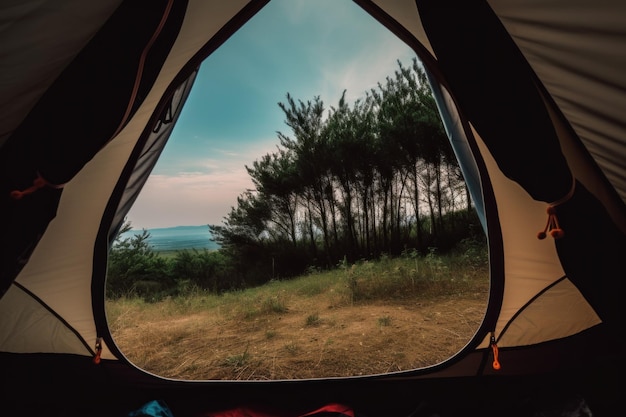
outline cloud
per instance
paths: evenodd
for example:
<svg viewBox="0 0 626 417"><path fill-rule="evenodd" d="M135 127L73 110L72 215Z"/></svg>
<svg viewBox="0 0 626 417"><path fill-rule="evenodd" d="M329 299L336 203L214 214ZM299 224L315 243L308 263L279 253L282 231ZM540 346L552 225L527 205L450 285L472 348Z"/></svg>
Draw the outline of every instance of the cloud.
<svg viewBox="0 0 626 417"><path fill-rule="evenodd" d="M400 59L404 66L409 64L413 56L407 47L400 46L396 43L379 49L385 53L378 54L376 59L372 60L370 53L364 53L353 57L340 68L325 67L322 73L321 88L324 92L323 97L329 97L329 104L335 105L344 89L346 90L346 98L349 103L365 98L365 93L377 88L379 82L384 84L386 77L393 76L394 71L398 69L397 60Z"/></svg>
<svg viewBox="0 0 626 417"><path fill-rule="evenodd" d="M220 158L197 158L191 163L186 164L187 170L183 169L173 172L173 166L150 176L143 188L137 200L128 214L128 218L135 229L179 226L184 225L219 224L236 204L236 199L247 189L254 187L245 167L266 153L275 151L275 139L260 139L253 144L237 151L230 149L218 149L213 153L220 154ZM201 168L189 170L190 165ZM168 165L168 160L158 162Z"/></svg>
<svg viewBox="0 0 626 417"><path fill-rule="evenodd" d="M310 17L310 13L314 10L310 6L310 2L303 0L285 0L281 1L274 0L268 7L277 7L278 13L282 14L290 25L295 25L301 22L308 17Z"/></svg>
<svg viewBox="0 0 626 417"><path fill-rule="evenodd" d="M235 206L237 196L247 188L252 188L252 183L249 177L242 168L239 172L235 171L210 174L194 173L182 173L177 176L153 175L149 179L128 216L134 228L145 228L168 227L186 225L220 224L224 216L228 214L230 207Z"/></svg>
<svg viewBox="0 0 626 417"><path fill-rule="evenodd" d="M417 54L392 33L355 4L333 0L311 2L290 0L272 5L275 13L285 16L283 26L286 32L288 29L291 50L285 55L283 50L267 48L273 54L284 54L276 57L294 72L300 72L300 77L289 80L289 90L295 98L305 101L319 95L326 105L335 105L345 89L348 103L365 97L365 92L377 87L377 82L384 82L387 76L392 76L397 67L398 58L406 65Z"/></svg>

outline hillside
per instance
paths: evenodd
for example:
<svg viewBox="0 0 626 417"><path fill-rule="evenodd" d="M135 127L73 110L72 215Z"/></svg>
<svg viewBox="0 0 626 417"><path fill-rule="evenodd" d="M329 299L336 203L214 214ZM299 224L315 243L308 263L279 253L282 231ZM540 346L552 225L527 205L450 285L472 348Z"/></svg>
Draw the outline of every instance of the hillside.
<svg viewBox="0 0 626 417"><path fill-rule="evenodd" d="M480 325L487 303L488 284L486 270L481 269L444 281L437 279L414 282L399 291L386 291L374 299L364 292L355 300L355 286L363 290L378 278L361 276L353 281L335 277L323 278L315 275L288 282L272 282L262 288L218 296L204 295L166 300L151 304L125 299L107 302L114 339L126 356L140 368L165 377L200 380L207 379L246 380L291 379L334 377L387 373L433 365L451 357L466 345Z"/></svg>

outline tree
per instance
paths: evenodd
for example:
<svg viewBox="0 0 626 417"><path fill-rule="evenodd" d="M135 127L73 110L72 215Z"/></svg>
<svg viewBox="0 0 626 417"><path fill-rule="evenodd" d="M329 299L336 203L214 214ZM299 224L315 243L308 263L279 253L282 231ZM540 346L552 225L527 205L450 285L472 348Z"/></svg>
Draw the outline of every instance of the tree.
<svg viewBox="0 0 626 417"><path fill-rule="evenodd" d="M233 288L233 283L229 279L229 269L227 259L223 253L219 251L211 251L205 250L199 251L194 249L193 251L187 250L178 251L171 263L172 274L177 277L179 283L187 282L200 288L209 290L215 293Z"/></svg>
<svg viewBox="0 0 626 417"><path fill-rule="evenodd" d="M263 196L263 200L267 202L269 211L269 220L273 225L266 225L269 233L275 236L277 240L286 239L290 241L293 246L297 246L297 221L300 187L293 154L290 150L279 149L277 153L267 154L259 160L254 162L252 168L246 166L247 172L251 177L258 193Z"/></svg>
<svg viewBox="0 0 626 417"><path fill-rule="evenodd" d="M267 244L268 234L266 224L271 218L270 206L264 196L253 190L247 190L237 198L237 206L232 208L228 215L224 219L221 225L208 225L213 238L221 247L220 251L227 256L235 274L232 278L232 287L262 282L271 275L271 265L268 265L267 259L271 259L270 250Z"/></svg>
<svg viewBox="0 0 626 417"><path fill-rule="evenodd" d="M327 194L329 189L332 189L332 181L329 175L329 171L326 160L329 155L328 143L323 134L323 123L324 105L319 96L305 103L299 100L297 104L290 94L287 94L287 103L279 103L279 106L284 113L286 118L285 122L292 130L294 134L294 139L279 132L280 145L294 153L296 169L307 201L306 206L308 213L309 224L308 224L312 247L316 252L314 227L319 227L322 231L325 255L328 256L330 244L329 239Z"/></svg>
<svg viewBox="0 0 626 417"><path fill-rule="evenodd" d="M265 155L246 168L256 188L244 192L221 226L210 226L216 240L239 267L240 276L256 269L256 273L274 277L276 272L291 274L302 266L331 267L344 258L352 260L377 256L384 252L399 254L408 247L425 249L435 241L447 221L452 229L456 216L452 215L461 208L464 198L462 176L444 129L424 71L415 58L411 66L405 67L398 60L398 69L375 89L366 92L365 99L348 104L345 90L335 107L330 107L326 119L324 104L318 95L309 101L295 100L288 92L286 102L278 104L285 116L285 124L292 130L292 136L277 131L279 142L276 152ZM271 259L271 273L267 272L267 259Z"/></svg>
<svg viewBox="0 0 626 417"><path fill-rule="evenodd" d="M169 273L167 261L156 254L148 242L150 235L144 228L141 233L125 237L124 234L132 229L130 222L125 221L117 235L110 251L107 275L107 296L113 298L129 294L135 294L149 298L153 297L174 284Z"/></svg>

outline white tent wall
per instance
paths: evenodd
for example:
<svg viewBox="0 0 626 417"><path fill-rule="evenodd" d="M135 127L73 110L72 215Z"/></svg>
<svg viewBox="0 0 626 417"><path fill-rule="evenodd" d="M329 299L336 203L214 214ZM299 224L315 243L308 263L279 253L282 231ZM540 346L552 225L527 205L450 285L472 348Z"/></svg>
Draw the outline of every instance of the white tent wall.
<svg viewBox="0 0 626 417"><path fill-rule="evenodd" d="M619 308L623 285L623 255L626 251L626 184L624 172L626 153L626 2L615 0L505 0L450 2L449 6L491 8L527 63L539 99L543 103L568 171L546 179L536 191L532 178L511 179L500 144L488 131L473 113L446 62L445 31L457 29L434 24L435 2L404 0L354 1L414 48L427 67L452 144L456 143L457 155L474 153L464 170L471 178L489 237L492 286L486 320L466 348L448 362L424 369L388 375L303 381L243 382L188 382L165 380L136 369L112 343L104 311L106 259L110 239L135 198L168 137L156 139L149 134L172 98L182 104L199 63L268 2L264 1L175 1L153 2L184 14L176 35L160 67L154 62L154 78L141 101L127 105L129 117L61 189L42 188L40 204L23 211L8 199L2 202L2 242L9 245L23 223L33 237L31 255L1 267L4 275L18 268L14 283L0 300L0 364L7 405L37 415L38 407L49 406L49 415L89 415L82 412L118 411L154 398L163 398L190 415L204 407L220 408L254 402L298 408L327 401L351 402L368 416L410 414L419 403L435 404L449 412L441 417L479 411L484 415L510 414L523 404L529 417L535 400L558 401L559 396L582 394L594 402L594 416L607 414L620 398L618 378L623 378L623 315ZM15 140L28 127L30 114L45 93L118 8L134 1L28 0L0 5L0 185L5 192L32 180L33 173L23 173L17 161L25 160L25 172L34 164ZM576 188L560 214L573 240L537 240L537 233L546 223L548 202L532 194L558 195L570 171ZM504 369L491 369L491 336L496 337ZM100 366L91 363L100 337L105 338ZM93 105L104 117L110 109L94 98ZM503 73L492 83L506 87L509 74ZM62 142L66 133L60 129L49 136ZM539 169L535 160L526 162L527 170ZM30 223L42 228L40 238ZM72 113L63 121L71 127ZM161 141L152 150L150 140Z"/></svg>
<svg viewBox="0 0 626 417"><path fill-rule="evenodd" d="M0 301L0 316L21 318L22 326L5 319L0 324L4 338L0 350L10 352L45 352L95 354L84 346L95 348L97 337L91 301L94 247L104 212L114 188L139 138L144 131L163 95L184 66L202 46L218 32L247 2L243 1L234 2L196 2L190 5L188 16L213 16L210 21L194 19L184 26L164 66L149 95L123 130L110 142L64 187L57 213L16 281L20 287L14 286ZM50 309L58 316L56 325L40 329L29 324L28 316L36 320ZM77 334L72 347L54 341L55 335L66 333L57 331L58 326L67 327ZM26 290L39 301L26 304L21 301ZM105 346L102 358L114 359ZM42 313L36 314L33 310L41 309ZM20 340L17 349L14 340ZM23 314L17 315L18 310L24 310ZM63 21L61 26L66 27L67 22Z"/></svg>
<svg viewBox="0 0 626 417"><path fill-rule="evenodd" d="M626 223L622 203L626 201L626 188L624 182L624 121L621 109L626 107L626 95L614 93L626 90L626 81L621 70L626 62L626 56L618 51L624 48L626 4L618 1L604 0L592 3L579 0L568 2L566 8L558 1L493 0L488 2L495 11L551 97L591 156L602 170L614 190L599 182L588 183L588 188L609 207L616 223L626 233ZM582 150L569 145L562 150L567 153L571 168L583 179L588 167L577 170L573 153ZM613 203L615 190L621 199L621 203Z"/></svg>

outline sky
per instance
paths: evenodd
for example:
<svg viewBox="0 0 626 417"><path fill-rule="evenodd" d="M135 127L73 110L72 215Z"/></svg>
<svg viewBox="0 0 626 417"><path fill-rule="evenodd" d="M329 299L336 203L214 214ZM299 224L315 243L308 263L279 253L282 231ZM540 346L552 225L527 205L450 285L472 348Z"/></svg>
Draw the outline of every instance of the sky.
<svg viewBox="0 0 626 417"><path fill-rule="evenodd" d="M410 48L350 0L272 0L245 25L203 62L193 88L163 153L127 217L134 229L148 229L189 225L221 224L244 190L254 188L245 168L266 154L275 152L279 142L277 132L293 137L278 103L285 103L288 92L295 100L308 101L319 96L327 109L337 104L344 89L351 104L395 72L398 59L407 66L416 55Z"/></svg>

